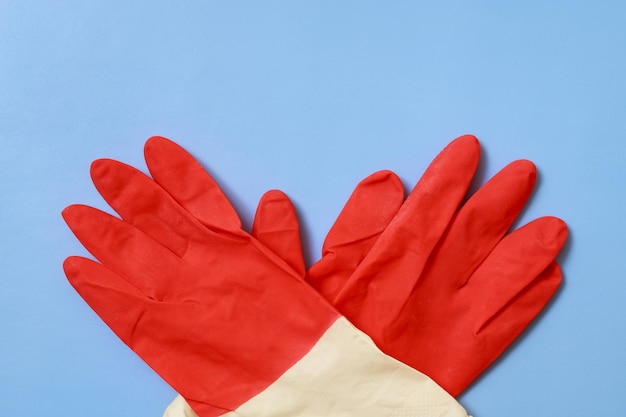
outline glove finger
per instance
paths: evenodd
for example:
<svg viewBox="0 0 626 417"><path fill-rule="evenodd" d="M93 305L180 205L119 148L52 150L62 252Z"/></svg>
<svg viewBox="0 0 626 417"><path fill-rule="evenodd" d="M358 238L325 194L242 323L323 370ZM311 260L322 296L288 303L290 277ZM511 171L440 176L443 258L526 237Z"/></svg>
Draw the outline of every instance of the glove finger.
<svg viewBox="0 0 626 417"><path fill-rule="evenodd" d="M545 307L557 289L562 279L560 267L556 262L552 262L549 266L513 299L492 317L491 321L485 324L475 335L477 339L474 347L468 347L468 352L471 352L471 360L459 365L460 370L448 373L442 373L437 380L451 395L456 396L463 391L510 345Z"/></svg>
<svg viewBox="0 0 626 417"><path fill-rule="evenodd" d="M231 312L230 320L226 319L227 313L218 306L175 300L168 302L159 301L144 293L121 276L102 265L89 259L75 256L66 259L63 266L70 283L89 305L125 343L146 360L154 353L156 357L163 356L160 350L171 351L166 360L173 363L161 363L160 368L174 368L173 364L181 356L188 359L192 352L204 361L224 362L223 366L227 369L245 358L253 364L259 359L249 354L254 348L255 337L260 331L249 326L236 335L232 334L233 326L242 325L251 319L242 312ZM208 343L213 349L198 349L198 345ZM240 337L248 337L243 344ZM177 352L171 352L173 346L177 347ZM189 372L187 377L191 377L194 372Z"/></svg>
<svg viewBox="0 0 626 417"><path fill-rule="evenodd" d="M322 249L322 258L310 268L307 274L307 280L327 299L332 300L365 257L380 235L385 229L399 210L404 200L404 189L400 180L392 171L379 171L369 176L359 183L342 210L327 236Z"/></svg>
<svg viewBox="0 0 626 417"><path fill-rule="evenodd" d="M197 236L201 227L194 218L178 204L157 184L145 174L130 166L110 159L100 159L91 164L91 174L94 184L107 203L126 221L132 224L175 253L182 257L187 250L189 238Z"/></svg>
<svg viewBox="0 0 626 417"><path fill-rule="evenodd" d="M478 336L492 340L499 340L503 343L510 339L508 342L513 341L533 319L539 314L549 301L560 285L562 281L562 271L557 262L553 262L543 271L525 288L521 289L509 303L505 305L485 323L478 331Z"/></svg>
<svg viewBox="0 0 626 417"><path fill-rule="evenodd" d="M100 264L85 258L71 257L64 262L64 269L70 283L87 303L121 340L143 359L146 363L176 390L188 398L201 399L212 397L214 401L202 401L199 406L211 415L222 415L224 409L231 410L241 403L241 398L249 398L268 384L260 378L251 377L248 384L234 384L231 380L235 364L246 369L258 368L260 352L251 353L255 344L255 338L242 342L241 338L232 338L232 322L225 320L212 320L210 311L199 303L160 302L145 295L123 278ZM259 368L259 372L277 374L276 370Z"/></svg>
<svg viewBox="0 0 626 417"><path fill-rule="evenodd" d="M216 228L228 231L235 231L241 229L241 222L235 210L224 193L211 176L194 157L177 144L163 137L152 137L145 144L144 153L147 166L152 177L162 187L184 208L206 226L212 229Z"/></svg>
<svg viewBox="0 0 626 417"><path fill-rule="evenodd" d="M369 176L359 183L348 200L326 237L323 247L323 256L329 252L336 252L338 248L356 244L360 241L379 236L385 229L401 207L404 199L404 190L401 181L396 174L390 171L379 171ZM368 248L359 251L360 258L365 256Z"/></svg>
<svg viewBox="0 0 626 417"><path fill-rule="evenodd" d="M234 249L232 245L237 241L241 243L248 241L251 237L241 229L236 231L212 230L208 229L177 203L174 199L149 177L132 167L113 160L99 160L92 164L93 181L100 193L125 221L131 224L163 246L179 256L186 259L197 256L211 257L218 265L226 265L233 254L238 254L247 260L236 265L228 265L231 271L249 267L259 255L291 275L296 276L295 272L281 259L253 238L251 243L256 249L245 256L242 250ZM199 252L192 248L207 248L211 246L212 250Z"/></svg>
<svg viewBox="0 0 626 417"><path fill-rule="evenodd" d="M491 323L502 309L515 304L519 293L523 292L555 259L565 242L567 235L567 229L564 222L554 217L542 217L531 222L508 235L497 245L485 261L476 271L462 290L463 296L470 300L475 300L473 305L472 312L475 318L475 331L479 332Z"/></svg>
<svg viewBox="0 0 626 417"><path fill-rule="evenodd" d="M446 317L456 316L463 324L463 329L452 343L457 354L435 365L428 363L433 369L422 369L432 375L452 396L460 393L510 344L544 307L561 282L560 270L554 259L563 245L566 235L566 225L559 219L547 217L533 221L503 238L485 261L472 276L465 286L452 293L457 304L456 312L447 312ZM433 279L432 285L439 284Z"/></svg>
<svg viewBox="0 0 626 417"><path fill-rule="evenodd" d="M385 317L370 318L363 316L364 321L373 320L380 323L394 319L404 303L401 298L409 296L425 265L434 247L441 237L467 191L478 164L480 148L477 139L469 135L455 139L436 157L418 182L398 213L376 242L369 253L337 297L338 307L345 315L353 320L360 315L359 310L374 312ZM369 299L374 305L362 306L355 299ZM376 287L375 293L369 290Z"/></svg>
<svg viewBox="0 0 626 417"><path fill-rule="evenodd" d="M463 206L455 216L434 255L431 262L431 275L438 277L444 277L452 288L457 288L465 284L473 272L485 259L502 238L522 209L532 191L536 178L536 168L531 161L519 160L506 166L475 193Z"/></svg>
<svg viewBox="0 0 626 417"><path fill-rule="evenodd" d="M282 192L278 190L271 190L264 194L259 201L252 228L251 234L275 254L282 259L300 276L304 279L305 273L305 268L301 245L299 225L295 208L288 197Z"/></svg>
<svg viewBox="0 0 626 417"><path fill-rule="evenodd" d="M146 295L155 299L164 299L177 293L174 289L176 282L168 272L171 270L170 266L174 265L183 270L182 260L172 252L152 239L136 228L121 220L94 208L81 205L73 205L66 208L61 214L72 231L88 251L105 266L114 272L124 277L135 286L143 291Z"/></svg>
<svg viewBox="0 0 626 417"><path fill-rule="evenodd" d="M132 348L133 326L127 326L128 322L136 321L150 298L138 288L101 264L89 259L77 256L71 256L66 259L63 264L64 271L71 285L107 325L128 345Z"/></svg>
<svg viewBox="0 0 626 417"><path fill-rule="evenodd" d="M491 321L484 325L478 334L479 337L492 343L495 354L491 356L491 360L485 362L482 368L477 369L476 377L515 340L539 314L546 306L562 282L562 271L557 263L553 261L529 286L519 293L515 299L501 310L497 315L493 316Z"/></svg>

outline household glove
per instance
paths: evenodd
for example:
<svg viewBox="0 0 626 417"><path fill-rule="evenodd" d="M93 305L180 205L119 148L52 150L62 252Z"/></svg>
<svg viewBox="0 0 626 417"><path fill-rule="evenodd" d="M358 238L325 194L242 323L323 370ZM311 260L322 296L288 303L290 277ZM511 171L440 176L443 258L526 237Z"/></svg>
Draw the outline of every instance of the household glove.
<svg viewBox="0 0 626 417"><path fill-rule="evenodd" d="M369 337L354 327L283 261L239 227L216 217L210 225L202 224L152 180L133 168L107 159L92 164L94 183L102 195L120 215L120 219L88 206L74 205L65 209L63 215L71 230L99 262L80 257L69 257L64 264L66 275L76 290L117 335L176 390L183 396L199 416L247 416L252 417L307 416L467 416L466 412L453 398L428 377L382 353Z"/></svg>
<svg viewBox="0 0 626 417"><path fill-rule="evenodd" d="M504 350L545 306L561 282L561 270L554 260L565 241L568 230L561 220L551 217L540 218L504 237L532 191L537 171L530 161L516 161L504 168L465 203L461 203L474 174L479 159L479 143L470 135L454 140L433 162L404 204L403 188L399 179L389 171L378 172L359 184L326 238L322 259L308 271L307 280L361 328L372 335L382 350L427 374L454 395L458 394ZM146 142L145 155L150 173L177 201L198 219L208 224L217 212L234 223L238 221L237 215L208 173L184 150L169 140L156 137ZM251 233L303 276L304 272L296 215L286 195L272 190L261 199ZM430 186L437 177L447 177L439 191ZM369 284L377 290L367 294Z"/></svg>
<svg viewBox="0 0 626 417"><path fill-rule="evenodd" d="M435 220L439 214L436 208L408 199L353 272L345 281L339 282L340 274L335 272L332 254L328 259L330 269L322 260L309 271L308 279L326 298L356 326L368 334L385 353L427 374L454 396L458 395L513 341L549 301L562 280L562 273L555 259L565 242L567 234L565 222L553 217L542 217L506 234L525 204L535 182L536 174L534 165L528 161L517 161L508 165L488 182L450 217L447 225L440 227Z"/></svg>

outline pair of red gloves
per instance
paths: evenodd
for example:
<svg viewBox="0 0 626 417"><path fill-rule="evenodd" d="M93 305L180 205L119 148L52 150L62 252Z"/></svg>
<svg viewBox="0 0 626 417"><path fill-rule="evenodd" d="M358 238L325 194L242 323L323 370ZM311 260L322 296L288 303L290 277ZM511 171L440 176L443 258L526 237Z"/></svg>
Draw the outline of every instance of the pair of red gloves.
<svg viewBox="0 0 626 417"><path fill-rule="evenodd" d="M378 417L467 416L465 410L452 398L461 392L511 343L547 303L561 282L561 271L555 260L567 237L566 225L555 217L542 217L506 234L531 193L537 175L533 163L521 160L509 164L464 202L479 160L479 142L469 134L452 141L434 160L406 199L400 180L391 171L378 172L360 182L326 237L320 261L305 271L295 210L286 196L277 190L266 193L259 204L251 234L243 230L238 216L215 181L188 152L167 139L155 137L147 141L144 154L152 178L123 163L104 159L93 162L91 172L95 187L122 219L80 204L65 208L63 216L74 233L99 262L80 257L69 257L63 266L71 284L118 336L174 388L199 417L226 416L268 417L273 416ZM175 402L165 415L192 415L185 402Z"/></svg>

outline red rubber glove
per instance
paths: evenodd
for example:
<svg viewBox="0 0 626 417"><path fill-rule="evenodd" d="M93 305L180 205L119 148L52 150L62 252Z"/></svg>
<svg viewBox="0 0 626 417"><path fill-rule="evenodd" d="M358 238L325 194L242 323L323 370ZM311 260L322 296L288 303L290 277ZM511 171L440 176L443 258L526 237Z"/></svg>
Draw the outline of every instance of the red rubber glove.
<svg viewBox="0 0 626 417"><path fill-rule="evenodd" d="M461 204L479 160L479 144L473 136L464 136L454 141L436 158L405 202L401 182L392 172L384 171L370 176L358 186L326 238L322 259L307 271L307 280L351 321L370 336L384 352L427 374L453 395L458 395L510 344L545 306L561 282L561 270L554 260L564 243L567 233L565 223L553 217L540 218L505 236L532 191L536 176L535 166L530 161L516 161L504 168L465 203ZM226 198L205 170L179 146L163 138L153 138L147 142L144 154L152 177L193 215L207 225L217 216L238 224L239 219ZM285 195L271 190L260 201L252 232L255 237L287 262L300 276L304 274L297 221L293 207Z"/></svg>
<svg viewBox="0 0 626 417"><path fill-rule="evenodd" d="M453 398L426 376L382 353L366 335L355 328L283 261L239 227L237 223L219 215L202 224L154 182L135 168L110 160L100 160L91 165L94 183L104 198L121 216L122 220L90 207L77 205L68 207L62 214L73 232L100 263L81 257L69 257L63 265L71 284L118 336L185 398L199 416L266 417L281 415L338 417L348 415L371 417L395 416L426 417L434 415L466 417L466 413Z"/></svg>

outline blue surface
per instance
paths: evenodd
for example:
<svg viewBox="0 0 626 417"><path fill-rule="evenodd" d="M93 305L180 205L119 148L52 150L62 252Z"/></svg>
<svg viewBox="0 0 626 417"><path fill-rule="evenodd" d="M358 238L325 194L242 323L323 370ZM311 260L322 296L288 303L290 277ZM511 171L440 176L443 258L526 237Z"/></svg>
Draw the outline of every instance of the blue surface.
<svg viewBox="0 0 626 417"><path fill-rule="evenodd" d="M175 139L211 168L249 224L257 198L268 188L283 188L299 206L310 262L317 258L324 236L357 180L378 169L394 169L409 187L431 159L451 138L471 132L482 140L484 180L514 158L528 158L537 164L540 174L537 190L521 222L549 213L564 218L570 226L570 240L561 257L566 281L548 310L504 357L459 398L475 417L622 416L626 365L625 187L626 183L626 9L621 2L457 2L311 2L151 2L15 1L0 2L0 214L2 302L0 306L0 416L159 416L175 394L104 326L67 283L60 266L65 256L85 253L60 219L62 207L77 202L106 207L90 183L88 169L91 160L109 156L143 168L142 145L149 136L157 134Z"/></svg>

